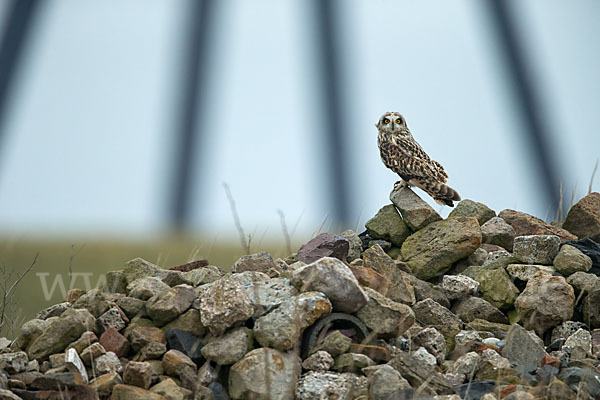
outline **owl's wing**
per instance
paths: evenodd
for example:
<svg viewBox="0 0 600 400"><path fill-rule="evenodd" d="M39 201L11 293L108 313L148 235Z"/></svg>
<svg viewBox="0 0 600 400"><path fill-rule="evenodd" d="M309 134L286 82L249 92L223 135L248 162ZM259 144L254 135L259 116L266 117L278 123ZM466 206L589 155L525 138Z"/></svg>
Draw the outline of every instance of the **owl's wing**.
<svg viewBox="0 0 600 400"><path fill-rule="evenodd" d="M381 144L382 157L386 166L401 176L404 180L417 179L433 179L441 183L445 183L448 177L440 163L431 159L416 141L404 138L397 139L397 144L389 142ZM388 157L383 157L385 153Z"/></svg>

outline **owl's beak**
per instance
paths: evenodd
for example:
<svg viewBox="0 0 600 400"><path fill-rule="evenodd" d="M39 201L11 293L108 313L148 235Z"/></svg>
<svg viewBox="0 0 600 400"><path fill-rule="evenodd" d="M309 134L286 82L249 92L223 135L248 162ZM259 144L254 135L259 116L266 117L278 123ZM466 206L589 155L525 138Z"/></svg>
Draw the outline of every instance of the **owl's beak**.
<svg viewBox="0 0 600 400"><path fill-rule="evenodd" d="M393 122L392 121L391 126L392 132L394 129L395 123Z"/></svg>

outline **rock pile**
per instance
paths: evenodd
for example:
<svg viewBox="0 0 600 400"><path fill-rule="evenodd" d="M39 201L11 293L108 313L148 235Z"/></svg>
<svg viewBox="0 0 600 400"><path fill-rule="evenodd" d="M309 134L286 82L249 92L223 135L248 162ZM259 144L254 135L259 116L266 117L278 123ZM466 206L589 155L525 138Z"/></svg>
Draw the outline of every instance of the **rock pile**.
<svg viewBox="0 0 600 400"><path fill-rule="evenodd" d="M375 399L600 399L600 252L600 195L592 193L572 208L561 228L518 211L504 210L498 215L483 204L464 199L445 220L407 187L391 194L391 204L384 207L368 222L362 235L348 230L339 235L321 234L301 247L298 253L275 261L266 252L242 257L233 265L231 274L202 260L165 270L139 258L128 262L122 270L109 273L104 289L70 291L65 302L49 307L24 324L20 336L13 342L0 338L0 399L169 399Z"/></svg>

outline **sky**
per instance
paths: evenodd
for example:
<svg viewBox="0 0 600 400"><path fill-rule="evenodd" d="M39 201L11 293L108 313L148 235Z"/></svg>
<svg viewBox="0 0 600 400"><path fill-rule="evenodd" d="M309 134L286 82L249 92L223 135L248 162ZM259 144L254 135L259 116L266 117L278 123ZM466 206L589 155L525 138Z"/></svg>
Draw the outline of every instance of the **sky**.
<svg viewBox="0 0 600 400"><path fill-rule="evenodd" d="M15 80L7 120L0 139L0 234L86 234L155 235L169 230L168 208L172 190L179 83L183 69L183 30L190 0L46 0ZM495 210L518 209L546 219L556 211L545 196L518 112L509 76L483 1L345 0L337 9L345 152L352 229L362 230L365 221L385 205L397 177L380 163L374 124L385 111L402 112L414 136L431 157L441 162L450 176L448 183L465 198L482 202ZM229 186L244 230L259 236L279 236L281 210L293 235L308 236L324 222L327 230L332 210L323 111L313 15L303 0L219 0L206 64L209 78L202 90L208 99L199 130L203 134L195 149L192 213L188 225L193 232L228 236L236 233L223 182ZM595 128L600 99L598 24L600 2L581 0L569 4L556 0L511 1L535 88L540 97L544 124L550 135L550 147L566 193L573 193L575 200L586 194L595 161L600 157L600 136ZM444 217L451 210L427 199Z"/></svg>

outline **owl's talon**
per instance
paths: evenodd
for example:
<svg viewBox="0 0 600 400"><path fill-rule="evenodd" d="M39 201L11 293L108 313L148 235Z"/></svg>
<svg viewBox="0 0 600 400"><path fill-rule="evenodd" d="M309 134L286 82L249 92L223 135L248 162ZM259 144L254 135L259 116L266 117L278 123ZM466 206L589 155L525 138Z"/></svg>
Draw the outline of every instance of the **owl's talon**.
<svg viewBox="0 0 600 400"><path fill-rule="evenodd" d="M403 180L399 181L397 181L394 185L394 191L398 190L404 187L409 187L409 183Z"/></svg>

